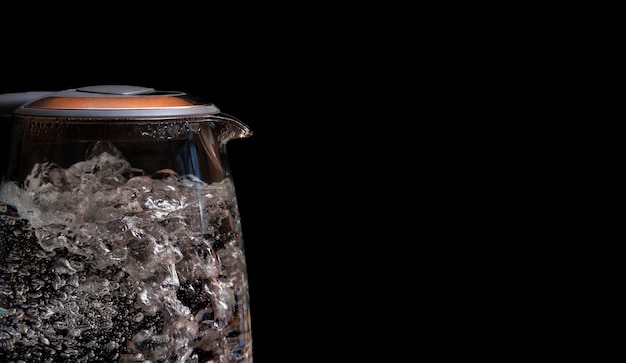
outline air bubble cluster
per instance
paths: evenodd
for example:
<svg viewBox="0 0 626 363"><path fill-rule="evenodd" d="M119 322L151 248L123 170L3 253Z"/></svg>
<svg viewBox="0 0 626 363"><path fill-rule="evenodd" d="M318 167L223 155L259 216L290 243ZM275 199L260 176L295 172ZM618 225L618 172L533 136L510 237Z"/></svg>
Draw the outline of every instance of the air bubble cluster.
<svg viewBox="0 0 626 363"><path fill-rule="evenodd" d="M104 152L66 168L51 163L37 164L22 186L8 181L0 186L0 362L107 362L252 363L247 282L240 223L232 181L228 177L220 182L208 184L191 175L179 175L170 170L162 170L152 175L145 175L142 170L133 167L117 153Z"/></svg>

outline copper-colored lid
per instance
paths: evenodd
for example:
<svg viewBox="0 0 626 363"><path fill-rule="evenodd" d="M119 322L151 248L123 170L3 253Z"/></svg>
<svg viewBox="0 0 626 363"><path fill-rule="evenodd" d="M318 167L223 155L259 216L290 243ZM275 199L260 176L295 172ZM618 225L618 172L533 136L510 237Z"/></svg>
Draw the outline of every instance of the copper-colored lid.
<svg viewBox="0 0 626 363"><path fill-rule="evenodd" d="M50 93L40 98L27 103L15 110L14 114L38 116L96 117L135 117L139 118L148 117L199 116L219 113L219 109L212 104L203 102L196 98L183 92L157 91L151 88L123 85L98 85Z"/></svg>

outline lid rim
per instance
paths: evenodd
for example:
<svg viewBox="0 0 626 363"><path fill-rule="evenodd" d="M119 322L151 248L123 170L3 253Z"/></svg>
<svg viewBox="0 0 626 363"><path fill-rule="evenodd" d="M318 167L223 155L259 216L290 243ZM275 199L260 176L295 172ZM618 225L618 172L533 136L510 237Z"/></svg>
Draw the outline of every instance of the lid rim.
<svg viewBox="0 0 626 363"><path fill-rule="evenodd" d="M218 114L220 110L213 104L204 102L198 98L183 92L159 91L150 88L122 85L99 85L66 90L57 92L52 92L43 97L33 100L22 105L12 113L17 115L63 117L107 118L116 117L134 118L147 117L153 118L164 117L197 116Z"/></svg>
<svg viewBox="0 0 626 363"><path fill-rule="evenodd" d="M107 118L120 117L135 118L148 117L152 118L167 117L175 117L188 116L201 117L204 115L209 116L218 114L220 111L217 107L210 105L205 106L172 108L159 108L137 109L50 109L28 108L20 108L12 113L15 115L53 117L100 118Z"/></svg>

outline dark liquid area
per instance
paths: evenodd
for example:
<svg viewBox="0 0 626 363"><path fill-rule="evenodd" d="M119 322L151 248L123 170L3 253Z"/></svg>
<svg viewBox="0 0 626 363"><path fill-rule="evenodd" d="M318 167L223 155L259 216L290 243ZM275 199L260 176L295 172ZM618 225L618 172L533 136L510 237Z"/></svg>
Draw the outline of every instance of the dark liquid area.
<svg viewBox="0 0 626 363"><path fill-rule="evenodd" d="M37 165L27 178L23 189L10 182L0 187L0 362L185 362L251 362L251 351L246 273L236 202L230 179L208 185L192 175L181 176L173 171L150 174L130 166L128 161L105 151L86 161L66 166L49 163Z"/></svg>

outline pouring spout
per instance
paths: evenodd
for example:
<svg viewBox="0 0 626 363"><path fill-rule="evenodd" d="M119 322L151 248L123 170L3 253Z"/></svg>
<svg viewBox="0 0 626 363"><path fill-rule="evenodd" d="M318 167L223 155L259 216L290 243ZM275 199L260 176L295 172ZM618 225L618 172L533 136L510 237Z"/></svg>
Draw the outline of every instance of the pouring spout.
<svg viewBox="0 0 626 363"><path fill-rule="evenodd" d="M229 141L234 139L251 137L253 133L249 126L238 119L227 114L221 113L211 117L216 126L215 130L217 139L221 147Z"/></svg>
<svg viewBox="0 0 626 363"><path fill-rule="evenodd" d="M245 124L239 120L229 115L222 113L209 116L210 122L206 122L200 123L200 127L197 136L199 141L199 145L211 165L209 179L219 181L224 179L228 172L224 167L223 162L223 156L225 156L227 142L233 139L250 137L252 133L251 129Z"/></svg>

